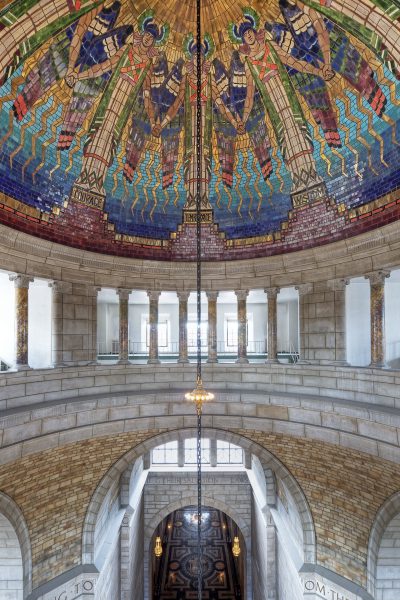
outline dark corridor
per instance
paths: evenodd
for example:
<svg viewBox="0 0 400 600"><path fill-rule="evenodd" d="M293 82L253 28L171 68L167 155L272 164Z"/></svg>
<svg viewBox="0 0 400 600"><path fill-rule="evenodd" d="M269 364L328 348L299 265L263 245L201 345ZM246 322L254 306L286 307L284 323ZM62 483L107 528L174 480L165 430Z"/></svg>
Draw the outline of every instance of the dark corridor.
<svg viewBox="0 0 400 600"><path fill-rule="evenodd" d="M152 558L153 588L152 600L197 600L197 522L195 518L196 507L187 507L172 513L160 524L153 538ZM234 522L225 514L213 508L203 507L203 590L203 600L243 600L242 592L244 579L244 549L242 539ZM238 558L234 558L232 551L233 538L237 534L240 538L241 552ZM159 559L154 556L154 543L157 535L161 536L163 553Z"/></svg>

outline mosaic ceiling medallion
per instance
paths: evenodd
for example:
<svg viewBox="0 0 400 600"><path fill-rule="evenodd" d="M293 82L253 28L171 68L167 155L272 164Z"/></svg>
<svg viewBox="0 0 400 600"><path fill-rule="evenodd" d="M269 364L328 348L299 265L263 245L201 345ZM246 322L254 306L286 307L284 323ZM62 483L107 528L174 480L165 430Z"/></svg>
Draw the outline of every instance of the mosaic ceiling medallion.
<svg viewBox="0 0 400 600"><path fill-rule="evenodd" d="M252 3L211 0L202 1L202 158L200 183L196 167L196 54L194 1L92 0L16 0L0 10L0 222L42 237L83 248L129 256L187 260L194 257L195 196L200 184L206 258L229 259L291 251L353 235L399 218L400 104L400 3L396 0L256 0Z"/></svg>

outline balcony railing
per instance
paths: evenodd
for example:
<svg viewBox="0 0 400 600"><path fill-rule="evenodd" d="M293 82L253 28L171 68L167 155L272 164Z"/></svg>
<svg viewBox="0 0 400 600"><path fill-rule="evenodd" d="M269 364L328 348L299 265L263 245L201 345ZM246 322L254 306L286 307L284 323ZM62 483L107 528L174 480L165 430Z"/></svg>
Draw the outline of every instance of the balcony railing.
<svg viewBox="0 0 400 600"><path fill-rule="evenodd" d="M119 343L117 339L110 342L112 343L98 342L98 358L101 360L117 360L119 352ZM266 340L254 340L247 343L247 352L249 359L267 359ZM129 358L132 360L140 360L147 359L149 354L149 349L146 342L135 342L129 339ZM238 349L236 345L228 345L225 340L217 341L217 352L218 358L231 360L236 358ZM160 360L177 359L179 355L179 342L171 342L167 346L159 345L158 350ZM284 362L293 363L298 360L298 352L293 349L278 351L278 358ZM188 358L195 360L197 351L196 346L188 343ZM202 354L204 359L207 359L208 349L207 344L202 343Z"/></svg>

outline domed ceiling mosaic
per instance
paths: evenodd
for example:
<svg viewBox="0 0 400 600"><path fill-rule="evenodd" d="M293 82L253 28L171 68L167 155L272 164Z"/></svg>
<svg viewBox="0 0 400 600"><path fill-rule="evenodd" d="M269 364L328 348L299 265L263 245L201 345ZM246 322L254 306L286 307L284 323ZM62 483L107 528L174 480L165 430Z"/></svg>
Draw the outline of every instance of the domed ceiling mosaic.
<svg viewBox="0 0 400 600"><path fill-rule="evenodd" d="M400 148L400 2L396 0L256 0L251 3L224 0L202 0L202 167L201 171L202 217L206 257L223 259L285 252L346 237L400 218ZM75 246L130 256L189 259L193 256L194 208L197 182L195 133L196 111L195 0L108 0L99 3L86 0L27 0L0 4L0 221L39 236Z"/></svg>

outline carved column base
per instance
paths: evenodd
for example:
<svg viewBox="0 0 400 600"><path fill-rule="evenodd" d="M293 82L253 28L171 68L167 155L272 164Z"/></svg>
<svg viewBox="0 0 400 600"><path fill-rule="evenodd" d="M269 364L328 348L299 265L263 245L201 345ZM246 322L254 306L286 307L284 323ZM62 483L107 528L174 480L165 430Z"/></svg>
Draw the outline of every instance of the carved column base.
<svg viewBox="0 0 400 600"><path fill-rule="evenodd" d="M188 358L178 358L177 363L180 364L188 364L190 362Z"/></svg>
<svg viewBox="0 0 400 600"><path fill-rule="evenodd" d="M219 362L218 359L219 358L208 358L206 362L206 363L211 364L215 364Z"/></svg>
<svg viewBox="0 0 400 600"><path fill-rule="evenodd" d="M249 360L248 359L244 357L239 357L241 358L237 358L235 362L237 364L248 364L249 362Z"/></svg>
<svg viewBox="0 0 400 600"><path fill-rule="evenodd" d="M270 358L272 359L267 358L265 361L266 364L280 364L279 360L276 358Z"/></svg>
<svg viewBox="0 0 400 600"><path fill-rule="evenodd" d="M372 362L367 366L370 368L375 368L380 369L385 368L387 367L386 363L382 362Z"/></svg>
<svg viewBox="0 0 400 600"><path fill-rule="evenodd" d="M159 359L155 358L149 358L147 362L147 364L159 364L162 362Z"/></svg>
<svg viewBox="0 0 400 600"><path fill-rule="evenodd" d="M16 370L19 371L25 371L32 370L32 366L31 368L28 364L16 364L15 367Z"/></svg>
<svg viewBox="0 0 400 600"><path fill-rule="evenodd" d="M119 359L117 363L119 365L129 365L132 363L129 360L124 358L125 359ZM94 363L92 364L97 364L95 363Z"/></svg>

